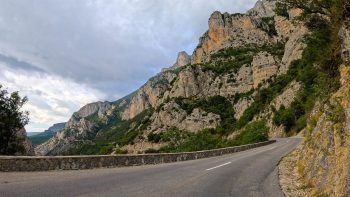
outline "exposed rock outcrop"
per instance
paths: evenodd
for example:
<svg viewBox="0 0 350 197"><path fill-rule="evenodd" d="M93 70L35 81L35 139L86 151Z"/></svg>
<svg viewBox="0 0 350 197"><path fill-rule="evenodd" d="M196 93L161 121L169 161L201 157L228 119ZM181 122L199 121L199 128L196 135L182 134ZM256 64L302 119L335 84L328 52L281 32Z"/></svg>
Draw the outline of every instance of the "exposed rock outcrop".
<svg viewBox="0 0 350 197"><path fill-rule="evenodd" d="M283 92L274 99L271 104L276 110L278 110L282 107L281 106L289 107L291 104L295 99L301 87L301 85L299 82L293 81L292 81Z"/></svg>
<svg viewBox="0 0 350 197"><path fill-rule="evenodd" d="M158 131L165 130L170 127L176 127L183 130L187 130L193 132L197 132L206 128L215 128L219 125L220 121L220 116L215 114L206 112L198 108L194 109L191 114L187 114L186 110L181 109L179 105L173 101L168 103L163 106L159 113L155 113L151 118L152 123L149 130L154 131Z"/></svg>
<svg viewBox="0 0 350 197"><path fill-rule="evenodd" d="M247 98L245 97L241 99L236 103L235 103L234 107L235 113L235 118L237 119L241 118L246 109L248 109L251 104L253 103L253 99L251 98Z"/></svg>
<svg viewBox="0 0 350 197"><path fill-rule="evenodd" d="M259 52L254 58L252 63L253 79L253 88L257 88L261 83L270 78L277 73L278 69L278 63L272 55L266 52Z"/></svg>
<svg viewBox="0 0 350 197"><path fill-rule="evenodd" d="M296 60L301 59L303 50L304 49L306 45L303 41L304 37L308 32L307 28L301 23L295 22L291 22L285 18L283 17L277 16L276 19L276 29L281 37L282 40L287 39L287 41L285 45L285 52L282 58L282 62L280 67L279 70L279 75L287 72L291 63Z"/></svg>
<svg viewBox="0 0 350 197"><path fill-rule="evenodd" d="M191 60L191 56L189 55L184 51L180 52L179 51L178 56L176 62L172 67L175 68L183 67L184 66L190 64Z"/></svg>
<svg viewBox="0 0 350 197"><path fill-rule="evenodd" d="M255 17L256 18L269 17L273 17L275 14L275 7L276 1L272 0L258 0L255 5L254 8L250 9L247 13L251 16Z"/></svg>
<svg viewBox="0 0 350 197"><path fill-rule="evenodd" d="M162 97L167 90L171 87L171 82L176 78L176 74L171 71L167 71L159 74L151 79L137 91L131 100L130 104L126 107L125 111L122 114L122 119L127 120L134 118L137 115L143 111L152 107L155 107L159 105L162 101Z"/></svg>
<svg viewBox="0 0 350 197"><path fill-rule="evenodd" d="M267 33L260 29L256 27L253 20L251 16L241 14L231 15L227 13L223 14L217 11L210 16L209 22L209 29L200 39L199 44L193 53L191 63L194 64L206 63L209 59L211 54L223 48L228 47L240 47L244 46L248 44L255 44L259 45L269 43L270 39Z"/></svg>
<svg viewBox="0 0 350 197"><path fill-rule="evenodd" d="M24 148L24 152L21 152L15 154L17 155L26 155L31 156L35 154L34 151L34 149L31 142L28 138L26 132L27 131L23 128L21 129L19 129L16 133L17 138L21 140L22 140L22 144Z"/></svg>
<svg viewBox="0 0 350 197"><path fill-rule="evenodd" d="M180 68L187 65L191 63L191 56L186 53L185 51L180 51L182 52L179 52L175 63L174 65L168 68L163 68L162 71L163 72L174 70L178 68Z"/></svg>

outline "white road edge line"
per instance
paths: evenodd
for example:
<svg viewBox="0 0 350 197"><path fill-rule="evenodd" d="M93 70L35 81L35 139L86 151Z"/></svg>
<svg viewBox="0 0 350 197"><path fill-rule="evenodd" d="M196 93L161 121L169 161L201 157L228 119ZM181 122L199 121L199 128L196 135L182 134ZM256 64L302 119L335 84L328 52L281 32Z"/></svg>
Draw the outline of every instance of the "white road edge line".
<svg viewBox="0 0 350 197"><path fill-rule="evenodd" d="M208 171L221 167L232 163L230 162L229 162L222 164L208 169L205 170Z"/></svg>
<svg viewBox="0 0 350 197"><path fill-rule="evenodd" d="M276 148L278 146L274 146L268 149L266 150L271 150Z"/></svg>

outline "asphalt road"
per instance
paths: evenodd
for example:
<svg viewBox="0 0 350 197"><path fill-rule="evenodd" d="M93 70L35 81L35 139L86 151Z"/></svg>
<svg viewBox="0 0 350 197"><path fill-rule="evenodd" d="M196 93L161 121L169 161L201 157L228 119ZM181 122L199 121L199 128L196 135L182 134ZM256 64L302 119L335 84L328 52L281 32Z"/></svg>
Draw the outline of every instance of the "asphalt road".
<svg viewBox="0 0 350 197"><path fill-rule="evenodd" d="M284 196L279 186L278 179L277 165L281 158L292 150L301 142L301 138L289 138L285 139L277 139L277 142L270 145L241 152L218 157L175 163L147 166L130 167L109 169L82 170L74 171L65 171L5 173L0 173L0 197L13 196L48 196L52 197L57 196L157 196L161 197L174 196L203 196L214 197L235 196L239 197L252 196L259 196L273 197Z"/></svg>

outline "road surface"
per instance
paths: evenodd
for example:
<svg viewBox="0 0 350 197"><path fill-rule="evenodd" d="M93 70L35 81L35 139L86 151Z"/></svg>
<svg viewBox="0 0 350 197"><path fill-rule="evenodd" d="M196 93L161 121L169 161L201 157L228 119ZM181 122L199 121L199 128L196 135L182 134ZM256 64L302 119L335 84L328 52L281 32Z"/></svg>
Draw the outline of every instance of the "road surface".
<svg viewBox="0 0 350 197"><path fill-rule="evenodd" d="M34 172L22 172L0 173L0 196L48 196L52 197L57 196L156 196L162 197L173 196L203 196L214 197L235 196L239 197L252 196L258 196L275 197L284 196L279 185L277 171L277 166L280 159L296 147L303 140L299 138L288 138L286 139L277 139L277 142L270 145L232 154L216 157L176 163L164 164L149 166L127 167L122 168L66 171Z"/></svg>

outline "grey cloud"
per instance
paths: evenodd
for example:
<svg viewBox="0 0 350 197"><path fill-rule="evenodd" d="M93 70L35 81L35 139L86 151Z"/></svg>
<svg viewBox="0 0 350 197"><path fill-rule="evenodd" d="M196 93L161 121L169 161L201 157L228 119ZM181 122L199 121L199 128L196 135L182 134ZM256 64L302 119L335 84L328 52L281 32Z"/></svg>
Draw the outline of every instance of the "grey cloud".
<svg viewBox="0 0 350 197"><path fill-rule="evenodd" d="M0 83L7 85L11 91L18 90L29 97L29 107L32 111L33 117L28 129L32 131L36 131L56 122L67 121L72 113L88 102L107 99L113 101L135 90L163 68L173 64L179 51L185 50L190 54L196 46L199 38L207 29L208 18L213 11L218 10L225 12L243 12L252 7L256 0L125 0L52 0L48 1L38 0L5 0L0 2Z"/></svg>
<svg viewBox="0 0 350 197"><path fill-rule="evenodd" d="M236 1L226 0L138 0L133 1L125 0L118 0L114 1L104 0L95 1L77 0L68 1L60 0L43 1L39 0L24 1L20 0L0 1L0 30L3 36L0 37L0 49L10 53L11 56L25 61L21 62L5 59L9 64L44 70L50 73L73 79L80 83L84 83L94 88L99 89L107 93L109 97L116 94L120 95L125 94L134 90L162 68L172 64L178 51L187 50L190 54L197 43L199 37L207 28L207 19L214 10L234 12L243 12L253 5L256 0L240 0ZM32 67L24 62L33 62Z"/></svg>
<svg viewBox="0 0 350 197"><path fill-rule="evenodd" d="M12 67L16 69L20 69L29 71L40 72L45 72L44 70L33 65L29 63L22 61L19 60L13 57L5 56L7 55L0 54L0 62L3 62Z"/></svg>

